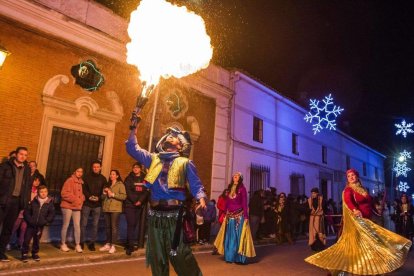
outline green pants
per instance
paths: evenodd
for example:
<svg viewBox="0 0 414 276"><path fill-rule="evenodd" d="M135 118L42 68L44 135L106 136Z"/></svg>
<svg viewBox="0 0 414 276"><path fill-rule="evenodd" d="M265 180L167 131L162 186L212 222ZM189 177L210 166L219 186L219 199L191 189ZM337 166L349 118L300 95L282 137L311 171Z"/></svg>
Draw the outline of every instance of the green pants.
<svg viewBox="0 0 414 276"><path fill-rule="evenodd" d="M183 235L181 230L180 242L178 247L176 256L170 256L170 252L176 226L178 211L173 211L163 212L150 210L148 218L149 219L148 228L148 237L146 249L146 259L147 265L151 265L152 275L157 276L169 276L169 261L170 261L176 273L180 276L202 276L202 273L199 267L190 247L182 241Z"/></svg>

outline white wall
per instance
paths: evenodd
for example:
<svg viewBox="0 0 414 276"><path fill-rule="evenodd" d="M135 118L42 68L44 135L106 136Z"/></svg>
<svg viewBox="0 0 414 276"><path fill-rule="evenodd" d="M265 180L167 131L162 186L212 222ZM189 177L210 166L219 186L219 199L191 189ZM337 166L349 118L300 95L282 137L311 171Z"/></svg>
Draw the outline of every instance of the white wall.
<svg viewBox="0 0 414 276"><path fill-rule="evenodd" d="M377 185L384 182L384 172L383 163L385 156L371 149L367 146L339 131L329 131L325 130L314 136L312 126L303 119L307 111L290 100L281 96L275 91L246 75L236 71L233 76L235 96L233 106L232 120L234 125L232 129L233 140L233 152L232 165L233 171L240 171L244 174L245 184L249 189L250 177L250 165L253 163L270 167L271 178L270 185L277 188L279 192L290 193L290 174L302 174L305 178L305 191L309 196L311 187L319 187L320 181L320 175L333 176L329 179L328 196L338 201L346 179L345 175L346 167L346 156L350 155L351 167L359 171L365 186L371 190L377 191ZM253 117L257 117L263 120L263 143L253 141ZM292 153L292 133L298 135L298 154ZM322 146L327 147L327 164L322 163ZM366 163L367 171L366 177L363 174L363 163ZM379 180L375 179L375 167L377 167ZM340 175L342 179L334 179L335 172Z"/></svg>

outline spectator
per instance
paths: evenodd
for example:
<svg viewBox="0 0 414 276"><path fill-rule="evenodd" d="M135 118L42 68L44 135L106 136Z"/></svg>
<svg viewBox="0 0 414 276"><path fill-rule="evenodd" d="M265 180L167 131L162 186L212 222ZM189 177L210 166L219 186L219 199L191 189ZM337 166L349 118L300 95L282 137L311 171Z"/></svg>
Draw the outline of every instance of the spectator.
<svg viewBox="0 0 414 276"><path fill-rule="evenodd" d="M18 239L17 248L21 250L24 240L25 232L27 227L27 223L24 219L23 214L24 210L21 210L17 219L14 225L12 233L12 238L13 240L13 235L18 233ZM30 201L31 201L38 195L37 190L40 184L40 180L38 176L35 175L33 179L33 183L32 185ZM10 242L8 245L8 250L10 250L12 246Z"/></svg>
<svg viewBox="0 0 414 276"><path fill-rule="evenodd" d="M43 228L46 224L50 224L53 220L55 212L53 201L51 197L48 197L48 190L46 186L42 185L37 190L37 195L27 207L24 212L24 219L27 224L27 229L25 235L24 242L22 248L22 261L27 263L28 259L29 245L31 240L33 239L32 250L32 259L36 261L40 261L40 258L38 254L39 250L39 246L40 238L42 234Z"/></svg>
<svg viewBox="0 0 414 276"><path fill-rule="evenodd" d="M393 232L395 232L395 226L394 221L390 218L392 218L392 214L394 213L394 209L393 206L388 203L383 207L385 207L384 210L383 214L384 218L384 222L385 228Z"/></svg>
<svg viewBox="0 0 414 276"><path fill-rule="evenodd" d="M207 205L206 209L203 213L204 223L201 225L199 233L199 240L200 240L202 244L211 242L210 241L211 225L216 219L216 213L215 200L210 200Z"/></svg>
<svg viewBox="0 0 414 276"><path fill-rule="evenodd" d="M253 240L257 240L259 226L261 221L264 220L264 190L261 189L256 191L255 190L254 194L249 203L249 218L252 235Z"/></svg>
<svg viewBox="0 0 414 276"><path fill-rule="evenodd" d="M35 174L40 180L40 185L45 186L47 186L46 183L44 176L38 171L37 166L37 162L35 161L31 161L30 160L29 165L31 172L30 172L32 179Z"/></svg>
<svg viewBox="0 0 414 276"><path fill-rule="evenodd" d="M92 214L92 230L88 233L91 233L90 242L88 245L88 249L91 251L95 251L95 243L97 235L100 216L102 207L101 196L103 188L107 181L105 177L101 173L101 163L98 159L91 164L92 171L84 178L83 191L85 201L82 207L81 216L81 246L83 250L86 237L86 232L88 221L90 214Z"/></svg>
<svg viewBox="0 0 414 276"><path fill-rule="evenodd" d="M291 235L291 222L289 217L290 215L290 211L289 209L290 207L287 201L286 194L282 193L279 196L276 207L275 206L276 220L276 241L279 245L283 242L283 237L284 239L285 237L289 244L293 244L292 238Z"/></svg>
<svg viewBox="0 0 414 276"><path fill-rule="evenodd" d="M401 202L398 205L396 210L397 224L396 222L397 233L405 237L410 240L412 239L413 235L413 219L412 217L414 213L414 209L412 204L408 201L408 198L406 194L402 194L401 198Z"/></svg>
<svg viewBox="0 0 414 276"><path fill-rule="evenodd" d="M225 216L226 205L226 201L229 193L228 189L225 189L219 197L218 200L217 207L219 211L219 221L220 225L223 221Z"/></svg>
<svg viewBox="0 0 414 276"><path fill-rule="evenodd" d="M1 164L0 165L0 222L2 222L2 227L0 237L0 261L6 262L10 261L5 253L7 245L10 241L13 227L20 211L26 207L30 200L30 188L32 184L30 181L30 169L27 162L28 151L26 147L18 147L16 150L16 156Z"/></svg>
<svg viewBox="0 0 414 276"><path fill-rule="evenodd" d="M372 215L371 220L382 227L384 227L384 222L383 211L384 207L382 201L379 197L374 197L373 202L372 211Z"/></svg>
<svg viewBox="0 0 414 276"><path fill-rule="evenodd" d="M118 170L111 170L108 182L103 191L102 197L104 198L103 205L103 210L105 218L106 240L106 244L100 248L100 251L107 251L111 254L116 253L115 244L118 238L119 222L120 215L122 212L122 208L123 202L127 197L125 188Z"/></svg>
<svg viewBox="0 0 414 276"><path fill-rule="evenodd" d="M146 224L145 226L145 221L146 214L145 212L147 203L148 203L149 192L144 183L145 174L142 170L142 163L137 162L132 165L132 170L126 178L125 183L126 194L127 196L125 202L125 214L127 222L127 235L126 254L129 255L134 251L134 241L137 237L138 244L138 248L142 248L144 245L144 239ZM138 224L138 236L135 236L135 231Z"/></svg>
<svg viewBox="0 0 414 276"><path fill-rule="evenodd" d="M300 217L301 207L296 197L291 194L289 194L287 200L288 198L288 202L290 214L289 217L291 225L291 232L293 236L293 239L296 239L299 235Z"/></svg>
<svg viewBox="0 0 414 276"><path fill-rule="evenodd" d="M309 239L308 243L311 248L316 251L324 250L322 249L326 244L326 238L324 232L325 232L324 223L323 200L323 196L319 194L319 188L312 188L311 192L311 196L308 200L309 207L310 211L309 228Z"/></svg>
<svg viewBox="0 0 414 276"><path fill-rule="evenodd" d="M219 211L218 218L218 222L220 226L223 222L225 217L226 209L226 202L228 195L229 192L228 189L225 189L219 197L218 200L217 204L217 208ZM214 246L213 250L212 255L217 255L219 254L217 248Z"/></svg>
<svg viewBox="0 0 414 276"><path fill-rule="evenodd" d="M334 213L333 200L331 199L329 199L324 212L325 212L326 228L326 232L328 236L331 232L334 236L335 234L334 223L334 219L333 215L336 213Z"/></svg>
<svg viewBox="0 0 414 276"><path fill-rule="evenodd" d="M82 206L85 199L83 192L83 182L82 178L83 174L83 169L79 166L74 172L71 177L68 178L63 185L61 192L61 206L63 221L61 232L61 245L60 249L65 252L70 251L66 243L67 230L72 219L73 223L75 238L75 248L76 252L80 253L84 252L83 251L80 244L80 223Z"/></svg>

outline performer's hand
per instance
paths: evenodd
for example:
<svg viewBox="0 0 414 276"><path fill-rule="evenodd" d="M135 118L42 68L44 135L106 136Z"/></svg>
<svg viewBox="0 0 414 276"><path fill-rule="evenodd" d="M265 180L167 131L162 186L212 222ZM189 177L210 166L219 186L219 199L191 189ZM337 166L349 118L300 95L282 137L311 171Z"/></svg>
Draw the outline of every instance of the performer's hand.
<svg viewBox="0 0 414 276"><path fill-rule="evenodd" d="M357 209L354 209L353 212L354 216L358 217L362 217L362 213Z"/></svg>
<svg viewBox="0 0 414 276"><path fill-rule="evenodd" d="M139 201L138 200L135 204L135 206L141 206L141 202Z"/></svg>
<svg viewBox="0 0 414 276"><path fill-rule="evenodd" d="M199 203L200 203L200 207L204 209L206 208L206 203L205 198L200 198Z"/></svg>

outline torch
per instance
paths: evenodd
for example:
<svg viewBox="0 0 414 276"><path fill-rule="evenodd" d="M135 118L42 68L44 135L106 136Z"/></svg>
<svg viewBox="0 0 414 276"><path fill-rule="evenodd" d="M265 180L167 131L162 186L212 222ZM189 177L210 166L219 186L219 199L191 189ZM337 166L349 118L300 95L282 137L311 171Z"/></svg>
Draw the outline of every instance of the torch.
<svg viewBox="0 0 414 276"><path fill-rule="evenodd" d="M149 85L144 81L143 80L141 88L141 92L138 96L136 102L135 108L132 112L130 120L131 122L129 129L132 130L136 128L141 119L139 116L139 114L147 102L149 96L152 92L153 91L155 86L153 84Z"/></svg>

